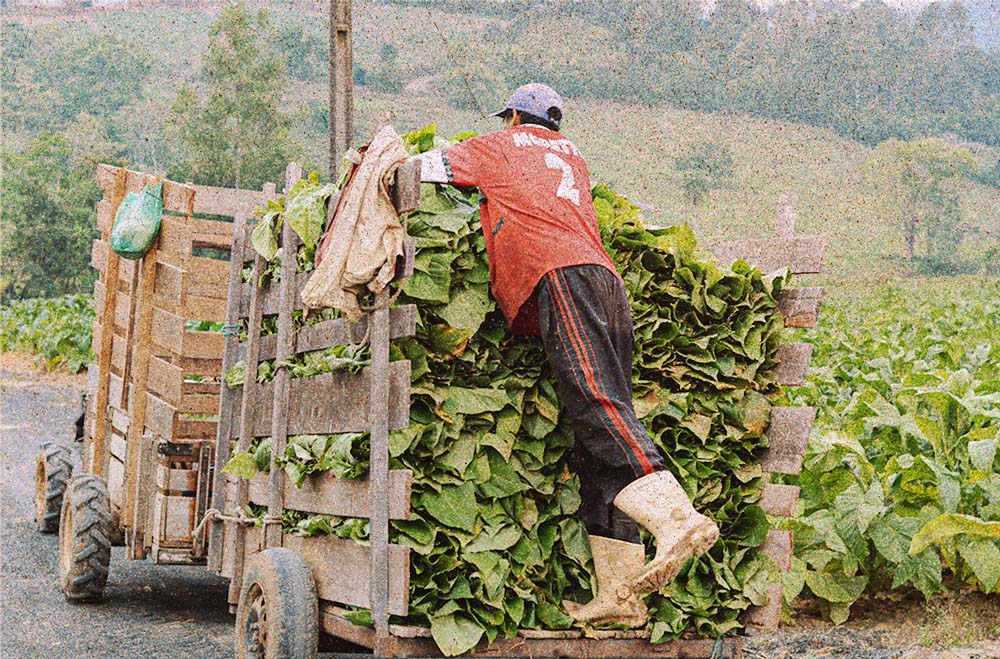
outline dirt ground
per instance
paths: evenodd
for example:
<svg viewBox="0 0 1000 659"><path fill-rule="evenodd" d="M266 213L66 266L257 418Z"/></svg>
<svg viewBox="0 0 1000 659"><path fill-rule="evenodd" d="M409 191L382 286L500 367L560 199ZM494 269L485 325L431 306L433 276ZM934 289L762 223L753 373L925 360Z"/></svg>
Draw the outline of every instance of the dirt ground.
<svg viewBox="0 0 1000 659"><path fill-rule="evenodd" d="M85 656L106 659L228 659L233 656L233 618L226 607L227 582L202 568L157 566L145 561L125 561L122 548L115 548L105 599L97 604L67 604L58 589L57 536L36 533L33 521L34 456L45 441L70 441L84 383L84 377L43 373L34 367L32 358L0 353L0 627L0 659L77 659ZM963 592L938 596L926 604L921 598L895 595L858 602L848 623L839 627L823 621L812 602L801 602L792 622L774 634L746 639L744 656L750 659L1000 659L1000 597Z"/></svg>

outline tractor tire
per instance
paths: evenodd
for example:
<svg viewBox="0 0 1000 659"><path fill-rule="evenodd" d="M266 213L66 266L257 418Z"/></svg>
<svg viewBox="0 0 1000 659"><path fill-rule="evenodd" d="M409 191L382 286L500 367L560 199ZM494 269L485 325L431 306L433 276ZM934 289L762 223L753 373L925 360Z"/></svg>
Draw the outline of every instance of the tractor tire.
<svg viewBox="0 0 1000 659"><path fill-rule="evenodd" d="M253 556L247 563L236 613L236 659L316 659L318 652L318 600L314 581L310 569L300 555L286 548L271 548Z"/></svg>
<svg viewBox="0 0 1000 659"><path fill-rule="evenodd" d="M36 462L35 519L39 532L49 534L56 533L59 529L59 524L64 494L72 475L72 454L69 447L46 442L38 455Z"/></svg>
<svg viewBox="0 0 1000 659"><path fill-rule="evenodd" d="M60 527L59 550L59 566L60 580L65 598L71 602L94 601L102 597L107 580L111 554L111 542L112 522L110 502L105 480L89 474L72 479L64 496Z"/></svg>

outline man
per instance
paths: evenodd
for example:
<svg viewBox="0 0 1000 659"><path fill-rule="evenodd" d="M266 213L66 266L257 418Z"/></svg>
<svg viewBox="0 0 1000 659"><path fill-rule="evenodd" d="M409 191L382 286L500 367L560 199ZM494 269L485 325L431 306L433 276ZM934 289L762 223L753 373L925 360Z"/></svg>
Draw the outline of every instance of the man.
<svg viewBox="0 0 1000 659"><path fill-rule="evenodd" d="M422 179L478 188L482 192L481 219L487 250L493 294L514 333L540 334L575 434L575 453L583 498L581 514L591 536L598 587L597 597L585 606L567 602L568 611L580 622L645 625L648 615L639 597L671 582L686 559L706 552L719 537L713 521L695 511L681 486L666 468L656 446L633 410L631 384L633 329L628 298L619 274L600 241L588 170L578 149L558 132L564 109L559 95L545 84L533 83L518 88L497 116L504 120L504 130L476 137L422 156ZM647 565L634 523L616 513L615 508L654 534L657 554Z"/></svg>

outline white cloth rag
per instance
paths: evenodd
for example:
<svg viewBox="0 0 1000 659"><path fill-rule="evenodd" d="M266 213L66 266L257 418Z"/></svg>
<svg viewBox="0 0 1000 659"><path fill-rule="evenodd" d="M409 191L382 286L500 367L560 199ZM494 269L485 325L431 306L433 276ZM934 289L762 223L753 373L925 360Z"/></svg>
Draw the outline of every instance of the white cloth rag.
<svg viewBox="0 0 1000 659"><path fill-rule="evenodd" d="M403 142L391 126L384 126L375 136L365 152L360 165L347 189L329 228L330 238L320 243L326 246L319 266L307 282L301 294L304 305L313 308L333 307L339 309L347 320L356 321L362 316L357 297L367 288L376 293L382 291L394 277L397 257L403 254L405 231L388 193L388 185L394 178L397 167L409 158Z"/></svg>

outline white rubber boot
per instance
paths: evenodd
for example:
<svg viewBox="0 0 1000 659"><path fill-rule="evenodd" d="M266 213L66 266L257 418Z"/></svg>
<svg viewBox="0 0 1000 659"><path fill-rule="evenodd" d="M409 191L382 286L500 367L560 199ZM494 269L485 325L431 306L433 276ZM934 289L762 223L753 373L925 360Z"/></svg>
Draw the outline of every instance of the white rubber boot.
<svg viewBox="0 0 1000 659"><path fill-rule="evenodd" d="M682 566L689 558L703 554L713 546L719 537L718 526L711 520L694 509L686 493L672 474L667 471L659 471L636 480L619 492L614 501L615 506L653 534L656 542L656 553L652 561L633 574L632 589L640 594L650 593L673 581Z"/></svg>
<svg viewBox="0 0 1000 659"><path fill-rule="evenodd" d="M615 624L631 628L644 627L648 620L648 611L645 604L629 586L630 578L645 565L644 545L591 535L590 540L597 583L597 595L585 605L565 600L563 603L567 611L576 621L593 625Z"/></svg>

